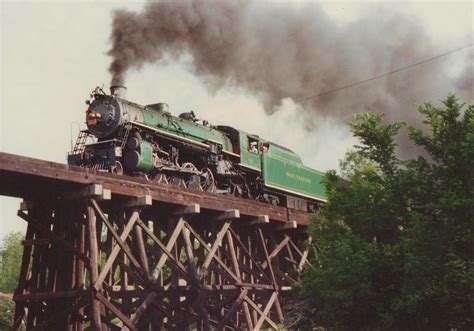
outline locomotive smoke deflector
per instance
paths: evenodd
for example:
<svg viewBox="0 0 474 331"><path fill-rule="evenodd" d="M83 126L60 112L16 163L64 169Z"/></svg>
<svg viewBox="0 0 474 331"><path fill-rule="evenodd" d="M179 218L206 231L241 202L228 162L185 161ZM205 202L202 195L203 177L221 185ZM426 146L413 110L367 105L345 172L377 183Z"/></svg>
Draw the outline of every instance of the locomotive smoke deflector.
<svg viewBox="0 0 474 331"><path fill-rule="evenodd" d="M111 86L110 89L111 95L115 96L116 98L125 99L126 97L126 92L127 88L125 86L117 85L113 85L115 86Z"/></svg>

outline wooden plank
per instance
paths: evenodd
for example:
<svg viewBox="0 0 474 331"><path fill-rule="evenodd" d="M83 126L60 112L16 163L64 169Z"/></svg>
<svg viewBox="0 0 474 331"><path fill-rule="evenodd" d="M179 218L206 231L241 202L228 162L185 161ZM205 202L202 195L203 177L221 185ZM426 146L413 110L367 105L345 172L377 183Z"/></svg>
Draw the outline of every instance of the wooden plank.
<svg viewBox="0 0 474 331"><path fill-rule="evenodd" d="M204 262L200 271L200 278L202 278L205 274L207 270L207 269L214 258L214 256L224 237L226 233L230 226L230 222L228 221L223 225L216 238L210 251L206 258L205 262ZM236 278L238 279L233 273L229 273L231 274Z"/></svg>
<svg viewBox="0 0 474 331"><path fill-rule="evenodd" d="M217 330L222 330L226 325L231 316L233 315L242 303L244 299L244 298L247 294L248 290L243 290L233 304L231 308L226 314L219 324L217 328ZM248 327L249 331L253 329L253 327Z"/></svg>
<svg viewBox="0 0 474 331"><path fill-rule="evenodd" d="M109 190L104 191L103 185L99 184L92 184L85 187L72 191L66 192L62 194L62 197L66 199L78 199L90 197L94 197L99 198L102 200L109 200L111 197L111 191Z"/></svg>
<svg viewBox="0 0 474 331"><path fill-rule="evenodd" d="M278 294L278 292L273 292L272 296L271 296L269 301L266 306L259 320L255 326L254 331L259 331L263 324L266 319L267 321L268 314L274 302L277 298Z"/></svg>
<svg viewBox="0 0 474 331"><path fill-rule="evenodd" d="M269 256L269 259L272 260L288 243L290 239L290 237L285 235L285 237L283 241L275 248ZM264 263L262 263L262 268L264 269L268 266L267 261L264 261Z"/></svg>
<svg viewBox="0 0 474 331"><path fill-rule="evenodd" d="M160 273L168 258L172 256L171 251L171 250L175 244L178 237L181 232L185 222L184 219L181 218L178 222L166 246L163 250L164 253L159 260L152 273L152 279L153 281L159 278L159 273ZM155 242L158 244L161 242L159 240Z"/></svg>
<svg viewBox="0 0 474 331"><path fill-rule="evenodd" d="M261 264L255 260L254 256L251 253L245 246L242 242L241 240L236 234L232 228L230 230L234 236L234 237L239 245L241 250L243 251L253 264L254 267L258 268L262 276L266 278L266 280L271 281L269 277L266 274L261 266Z"/></svg>
<svg viewBox="0 0 474 331"><path fill-rule="evenodd" d="M181 206L175 209L173 213L173 215L178 216L192 214L200 213L200 204L194 204L196 203L185 206Z"/></svg>
<svg viewBox="0 0 474 331"><path fill-rule="evenodd" d="M270 324L275 330L278 330L278 325L274 322L267 316L265 316L260 308L247 296L244 299L254 310L262 316L263 316L264 320ZM257 320L255 324L259 323L258 322ZM276 293L275 291L274 293Z"/></svg>
<svg viewBox="0 0 474 331"><path fill-rule="evenodd" d="M109 189L103 189L102 194L102 195L97 196L94 198L98 201L111 200L112 194L111 190Z"/></svg>
<svg viewBox="0 0 474 331"><path fill-rule="evenodd" d="M258 235L259 233L261 243L266 261L271 275L272 283L274 286L276 290L278 287L273 269L273 266L271 265L271 261L268 254L267 246L265 242L265 238L263 234L263 232L261 228L258 229Z"/></svg>
<svg viewBox="0 0 474 331"><path fill-rule="evenodd" d="M283 231L291 229L296 229L298 225L296 221L289 221L285 223L280 223L273 225L272 229L276 231Z"/></svg>
<svg viewBox="0 0 474 331"><path fill-rule="evenodd" d="M21 266L20 268L19 283L17 288L15 291L15 295L19 295L23 294L25 289L27 285L27 276L30 263L32 247L27 245L23 250ZM25 315L24 305L16 303L13 327L14 330L19 330L23 319ZM33 225L28 225L25 237L25 240L32 240L34 234Z"/></svg>
<svg viewBox="0 0 474 331"><path fill-rule="evenodd" d="M196 265L194 259L194 251L193 253L194 248L190 238L190 231L185 227L183 227L182 232L181 232L185 246L187 255L188 255L188 262L189 270L192 276L195 278L196 282L199 282L199 277Z"/></svg>
<svg viewBox="0 0 474 331"><path fill-rule="evenodd" d="M74 290L54 292L49 291L45 292L39 292L20 294L14 294L13 299L14 301L19 302L25 301L46 300L64 298L80 297L81 296L90 294L90 290L77 289L79 290Z"/></svg>
<svg viewBox="0 0 474 331"><path fill-rule="evenodd" d="M221 212L220 212L215 216L212 218L216 221L229 220L237 219L240 218L240 211L237 209L233 209Z"/></svg>
<svg viewBox="0 0 474 331"><path fill-rule="evenodd" d="M243 224L245 225L249 225L251 226L256 225L267 224L270 222L269 217L268 215L260 215L256 216L252 216L248 217L249 221Z"/></svg>
<svg viewBox="0 0 474 331"><path fill-rule="evenodd" d="M147 256L146 249L146 245L143 236L142 228L137 224L135 224L135 231L134 233L140 259L140 261L142 268L146 273L148 276L149 274L148 258Z"/></svg>
<svg viewBox="0 0 474 331"><path fill-rule="evenodd" d="M186 275L186 269L182 263L174 258L173 254L170 249L167 249L153 232L147 228L145 224L140 220L137 221L138 224L147 234L158 247L161 252L167 256L168 260L172 263L174 263L177 268L177 269L181 271L183 275ZM157 279L159 279L154 277L159 277L159 275L151 278L153 281ZM163 268L164 264L160 267ZM159 259L160 261L161 259L161 255ZM157 269L157 266L154 268ZM166 263L166 258L165 261Z"/></svg>
<svg viewBox="0 0 474 331"><path fill-rule="evenodd" d="M302 272L303 268L306 263L309 252L309 247L307 247L303 253L302 257L298 266L298 272ZM308 246L310 246L312 241L312 237L309 237L308 240Z"/></svg>
<svg viewBox="0 0 474 331"><path fill-rule="evenodd" d="M143 195L145 196L141 196L130 198L123 206L123 208L129 208L140 207L151 206L152 204L152 199L151 195Z"/></svg>
<svg viewBox="0 0 474 331"><path fill-rule="evenodd" d="M128 317L124 315L121 311L106 298L99 292L95 294L97 298L101 302L111 311L131 330L136 330L135 326ZM97 329L100 330L102 329Z"/></svg>
<svg viewBox="0 0 474 331"><path fill-rule="evenodd" d="M234 281L238 282L238 278L221 259L220 257L214 254L213 258L226 273L227 276ZM187 224L186 225L203 247L208 253L207 258L211 253L211 248L208 247L208 245L194 229ZM203 270L201 269L201 276L202 278L206 275L202 272ZM219 274L219 278L223 275Z"/></svg>

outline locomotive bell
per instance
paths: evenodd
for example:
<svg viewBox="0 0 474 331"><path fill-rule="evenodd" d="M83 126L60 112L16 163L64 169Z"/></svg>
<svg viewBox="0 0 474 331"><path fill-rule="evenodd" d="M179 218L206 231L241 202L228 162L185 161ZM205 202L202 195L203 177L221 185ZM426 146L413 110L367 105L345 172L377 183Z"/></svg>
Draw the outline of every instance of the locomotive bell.
<svg viewBox="0 0 474 331"><path fill-rule="evenodd" d="M126 90L128 89L124 86L116 85L112 86L110 88L111 95L115 96L116 98L125 99L126 95Z"/></svg>

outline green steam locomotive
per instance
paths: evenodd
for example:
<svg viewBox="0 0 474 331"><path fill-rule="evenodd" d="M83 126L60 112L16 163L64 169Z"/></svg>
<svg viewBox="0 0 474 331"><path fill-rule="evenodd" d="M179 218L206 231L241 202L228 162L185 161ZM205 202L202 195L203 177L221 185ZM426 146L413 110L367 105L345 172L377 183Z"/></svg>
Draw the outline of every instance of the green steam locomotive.
<svg viewBox="0 0 474 331"><path fill-rule="evenodd" d="M198 120L193 112L183 113L176 117L170 114L166 103L159 103L142 106L126 100L125 96L126 88L122 86L112 86L110 96L99 87L92 91L86 114L87 129L80 132L73 150L68 155L68 164L121 174L144 177L149 180L190 189L238 196L305 211L315 211L321 203L326 201L326 192L322 181L324 174L303 165L300 157L288 148L266 140L256 135L247 133L228 126L214 126L205 121Z"/></svg>

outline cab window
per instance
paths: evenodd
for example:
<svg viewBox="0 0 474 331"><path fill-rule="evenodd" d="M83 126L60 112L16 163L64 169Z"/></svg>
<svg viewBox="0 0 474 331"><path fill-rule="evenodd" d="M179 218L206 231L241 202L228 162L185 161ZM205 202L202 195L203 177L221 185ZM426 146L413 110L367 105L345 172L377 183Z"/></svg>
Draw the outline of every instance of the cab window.
<svg viewBox="0 0 474 331"><path fill-rule="evenodd" d="M270 145L267 143L262 143L261 145L261 149L262 153L265 153L269 151Z"/></svg>
<svg viewBox="0 0 474 331"><path fill-rule="evenodd" d="M248 140L248 151L253 154L258 154L258 141L254 139L250 138Z"/></svg>

